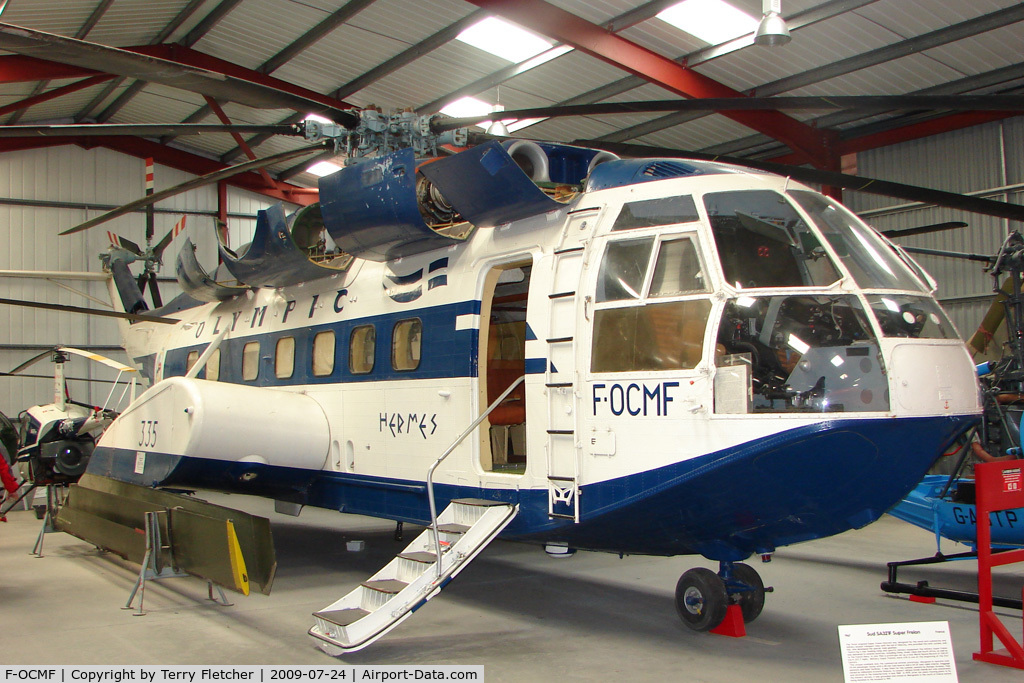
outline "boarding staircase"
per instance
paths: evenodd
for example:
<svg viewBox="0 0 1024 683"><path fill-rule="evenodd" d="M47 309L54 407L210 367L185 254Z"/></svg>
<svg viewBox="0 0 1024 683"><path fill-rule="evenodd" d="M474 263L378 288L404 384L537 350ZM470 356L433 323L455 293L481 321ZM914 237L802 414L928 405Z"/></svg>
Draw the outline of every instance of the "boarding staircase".
<svg viewBox="0 0 1024 683"><path fill-rule="evenodd" d="M345 596L314 614L315 624L308 632L322 650L333 656L363 649L390 631L438 593L512 521L518 512L519 505L504 502L469 498L452 500L441 514L437 514L433 484L434 471L526 377L521 375L453 442L429 468L426 481L432 524L382 569Z"/></svg>
<svg viewBox="0 0 1024 683"><path fill-rule="evenodd" d="M308 633L316 639L319 647L333 656L362 649L387 633L435 595L495 538L515 517L519 506L478 499L455 499L436 519L441 548L441 560L438 566L433 527L426 529L387 565L344 597L313 615L317 621Z"/></svg>

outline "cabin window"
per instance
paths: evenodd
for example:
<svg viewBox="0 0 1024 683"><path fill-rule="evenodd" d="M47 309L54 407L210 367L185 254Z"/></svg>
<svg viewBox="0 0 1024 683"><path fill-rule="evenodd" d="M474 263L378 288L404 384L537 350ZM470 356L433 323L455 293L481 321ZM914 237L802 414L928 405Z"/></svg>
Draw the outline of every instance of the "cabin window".
<svg viewBox="0 0 1024 683"><path fill-rule="evenodd" d="M205 379L212 381L219 381L219 376L221 353L220 349L218 347L209 357L206 364L206 372Z"/></svg>
<svg viewBox="0 0 1024 683"><path fill-rule="evenodd" d="M350 338L349 361L349 371L354 374L366 374L372 372L375 361L375 327L371 325L364 325L353 328Z"/></svg>
<svg viewBox="0 0 1024 683"><path fill-rule="evenodd" d="M392 366L394 370L401 371L415 370L420 365L422 340L422 322L418 319L401 320L395 324L392 339Z"/></svg>
<svg viewBox="0 0 1024 683"><path fill-rule="evenodd" d="M699 220L696 206L692 196L685 195L630 202L624 204L612 227L612 231L641 228L692 222Z"/></svg>
<svg viewBox="0 0 1024 683"><path fill-rule="evenodd" d="M251 381L257 379L259 372L259 365L260 343L256 341L244 344L242 358L242 379L245 381Z"/></svg>
<svg viewBox="0 0 1024 683"><path fill-rule="evenodd" d="M192 351L188 352L186 360L186 375L193 368L197 361L199 357L199 353L196 349Z"/></svg>
<svg viewBox="0 0 1024 683"><path fill-rule="evenodd" d="M840 274L818 239L798 213L780 193L766 190L711 193L703 197L726 281L737 289L776 287L829 286L840 279Z"/></svg>
<svg viewBox="0 0 1024 683"><path fill-rule="evenodd" d="M319 377L332 375L335 361L335 333L329 330L316 334L313 341L312 356L312 369L313 375Z"/></svg>
<svg viewBox="0 0 1024 683"><path fill-rule="evenodd" d="M275 354L275 376L279 379L285 379L290 378L294 375L295 352L295 337L288 336L280 338L276 343Z"/></svg>
<svg viewBox="0 0 1024 683"><path fill-rule="evenodd" d="M596 296L596 303L640 298L654 241L652 237L643 239L617 241L609 244L599 271Z"/></svg>

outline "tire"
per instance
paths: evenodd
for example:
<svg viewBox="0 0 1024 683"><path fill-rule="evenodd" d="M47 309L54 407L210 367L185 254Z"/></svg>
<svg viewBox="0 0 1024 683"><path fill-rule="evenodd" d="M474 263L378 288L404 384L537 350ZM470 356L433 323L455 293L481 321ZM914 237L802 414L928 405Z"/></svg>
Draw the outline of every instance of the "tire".
<svg viewBox="0 0 1024 683"><path fill-rule="evenodd" d="M734 596L740 606L745 624L753 621L759 616L763 609L765 601L765 593L763 581L755 569L745 563L733 563L733 577L738 581L750 586L753 590L739 592Z"/></svg>
<svg viewBox="0 0 1024 683"><path fill-rule="evenodd" d="M684 624L694 631L705 632L718 626L724 619L728 606L728 596L723 582L717 574L706 568L694 568L684 573L677 583L675 597L676 610Z"/></svg>

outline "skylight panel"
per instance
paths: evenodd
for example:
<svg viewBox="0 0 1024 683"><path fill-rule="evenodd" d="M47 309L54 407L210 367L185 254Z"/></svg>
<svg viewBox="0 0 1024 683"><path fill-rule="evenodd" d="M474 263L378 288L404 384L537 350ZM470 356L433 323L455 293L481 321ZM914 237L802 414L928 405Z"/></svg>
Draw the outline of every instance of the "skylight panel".
<svg viewBox="0 0 1024 683"><path fill-rule="evenodd" d="M722 0L685 0L662 11L657 17L669 24L712 45L716 45L753 32L757 29L758 21L751 16Z"/></svg>
<svg viewBox="0 0 1024 683"><path fill-rule="evenodd" d="M457 118L471 117L489 115L492 111L492 105L476 98L466 96L454 101L440 110L441 113Z"/></svg>
<svg viewBox="0 0 1024 683"><path fill-rule="evenodd" d="M523 62L551 48L553 43L533 33L508 22L494 17L489 17L477 23L460 33L456 39L489 53L514 63Z"/></svg>
<svg viewBox="0 0 1024 683"><path fill-rule="evenodd" d="M307 169L307 172L320 177L332 174L342 169L342 167L336 164L326 161L321 161L315 164L314 164Z"/></svg>

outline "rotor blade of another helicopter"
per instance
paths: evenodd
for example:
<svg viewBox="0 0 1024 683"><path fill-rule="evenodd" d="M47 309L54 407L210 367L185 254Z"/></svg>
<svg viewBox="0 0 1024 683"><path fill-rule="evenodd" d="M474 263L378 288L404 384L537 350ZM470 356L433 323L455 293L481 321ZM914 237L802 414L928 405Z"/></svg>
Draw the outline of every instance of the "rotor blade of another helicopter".
<svg viewBox="0 0 1024 683"><path fill-rule="evenodd" d="M125 319L135 322L153 322L173 325L179 323L178 319L157 316L102 310L67 305L51 304L40 302L0 298L0 304L37 308L51 310Z"/></svg>
<svg viewBox="0 0 1024 683"><path fill-rule="evenodd" d="M802 181L884 196L897 198L1020 221L1024 221L1024 205L1014 204L911 185L835 172L730 156L708 154L677 149L593 140L576 140L569 144L606 150L622 156L637 157L670 157L731 164L762 170Z"/></svg>
<svg viewBox="0 0 1024 683"><path fill-rule="evenodd" d="M896 238L921 234L928 234L936 232L967 227L968 223L957 221L941 223L904 229L893 229L880 231L881 234L889 238Z"/></svg>
<svg viewBox="0 0 1024 683"><path fill-rule="evenodd" d="M301 133L296 126L281 124L196 124L173 123L175 124L72 124L0 126L0 138L66 136L115 136L120 135L145 137L197 135L211 133L250 133L284 135L300 135Z"/></svg>
<svg viewBox="0 0 1024 683"><path fill-rule="evenodd" d="M297 111L326 114L339 120L342 125L353 128L358 122L358 117L349 110L320 101L315 98L284 91L270 86L169 60L11 24L0 22L0 49L45 60L138 79L262 109L293 109Z"/></svg>
<svg viewBox="0 0 1024 683"><path fill-rule="evenodd" d="M60 351L73 354L105 365L121 372L137 372L136 368L128 366L124 364L97 353L72 347L58 347Z"/></svg>
<svg viewBox="0 0 1024 683"><path fill-rule="evenodd" d="M114 380L108 379L90 378L66 375L65 380L91 383L118 384L125 380ZM30 379L45 379L53 381L53 375L47 375L20 373L16 374L9 372L0 372L0 378L5 377L12 377Z"/></svg>
<svg viewBox="0 0 1024 683"><path fill-rule="evenodd" d="M193 189L231 177L240 173L264 167L282 161L311 153L325 148L324 142L238 164L188 181L129 203L60 233L61 236L77 233L162 200Z"/></svg>
<svg viewBox="0 0 1024 683"><path fill-rule="evenodd" d="M431 123L431 128L437 133L477 124L496 119L500 120L670 112L761 111L787 111L844 109L873 111L910 110L1024 111L1024 95L898 95L894 96L823 96L703 98L622 102L608 102L573 105L560 105L493 112L477 116L437 119Z"/></svg>
<svg viewBox="0 0 1024 683"><path fill-rule="evenodd" d="M1006 309L1003 303L1013 290L1013 277L1007 277L1001 286L976 331L967 342L968 346L974 350L974 354L985 352L1005 318Z"/></svg>
<svg viewBox="0 0 1024 683"><path fill-rule="evenodd" d="M987 263L991 263L995 260L993 256L987 255L939 250L926 248L905 246L900 245L902 249L909 253L946 257L963 259Z"/></svg>
<svg viewBox="0 0 1024 683"><path fill-rule="evenodd" d="M8 374L12 375L20 373L24 369L28 368L41 360L50 356L56 349L56 347L41 352L11 370ZM50 377L52 380L52 375Z"/></svg>

